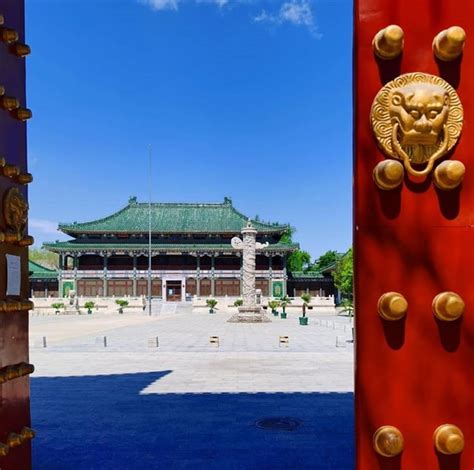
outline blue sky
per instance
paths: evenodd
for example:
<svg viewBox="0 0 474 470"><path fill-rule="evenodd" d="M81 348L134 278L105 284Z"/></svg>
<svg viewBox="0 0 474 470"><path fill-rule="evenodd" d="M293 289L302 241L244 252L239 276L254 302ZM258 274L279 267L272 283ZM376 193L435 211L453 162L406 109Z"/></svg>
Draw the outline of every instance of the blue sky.
<svg viewBox="0 0 474 470"><path fill-rule="evenodd" d="M315 257L330 249L345 251L351 244L352 105L351 100L352 2L348 0L140 0L27 0L27 40L33 51L27 62L29 106L35 115L29 124L29 164L36 181L30 186L30 230L39 243L62 238L55 230L58 222L85 221L105 216L123 207L133 194L141 201L148 201L148 145L153 146L153 199L157 201L219 202L229 195L237 208L247 215L293 225L297 230L295 239Z"/></svg>

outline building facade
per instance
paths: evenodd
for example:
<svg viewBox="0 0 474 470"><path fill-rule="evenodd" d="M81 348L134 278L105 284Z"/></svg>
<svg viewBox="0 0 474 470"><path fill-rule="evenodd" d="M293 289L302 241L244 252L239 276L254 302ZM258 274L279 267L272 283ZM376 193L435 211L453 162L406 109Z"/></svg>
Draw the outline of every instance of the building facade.
<svg viewBox="0 0 474 470"><path fill-rule="evenodd" d="M30 293L31 297L58 297L58 274L57 270L54 270L41 265L39 263L29 260L28 267L29 271Z"/></svg>
<svg viewBox="0 0 474 470"><path fill-rule="evenodd" d="M194 296L241 296L242 253L232 247L231 239L238 235L249 219L234 208L229 197L219 204L189 203L139 203L134 196L124 208L102 219L83 223L59 224L59 230L72 237L71 241L46 243L45 248L58 254L60 258L59 276L59 294L65 296L70 289L83 296L148 296L149 228L151 223L151 292L153 297L169 301L181 301ZM298 248L298 244L282 242L282 237L288 230L289 226L251 221L258 232L257 241L270 244L258 254L256 260L256 283L263 295L281 296L287 293L286 257Z"/></svg>

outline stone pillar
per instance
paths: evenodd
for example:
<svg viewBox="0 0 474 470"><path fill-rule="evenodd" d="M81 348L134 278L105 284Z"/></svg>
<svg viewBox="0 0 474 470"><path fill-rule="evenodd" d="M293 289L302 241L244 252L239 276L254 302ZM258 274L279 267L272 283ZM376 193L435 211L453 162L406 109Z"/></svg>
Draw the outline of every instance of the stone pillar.
<svg viewBox="0 0 474 470"><path fill-rule="evenodd" d="M133 263L133 272L132 289L132 293L133 297L137 297L137 258L136 254L134 254L132 255Z"/></svg>
<svg viewBox="0 0 474 470"><path fill-rule="evenodd" d="M216 255L212 254L211 259L211 296L214 297L215 295L215 256Z"/></svg>
<svg viewBox="0 0 474 470"><path fill-rule="evenodd" d="M240 295L242 298L243 294L243 257L244 256L240 255Z"/></svg>
<svg viewBox="0 0 474 470"><path fill-rule="evenodd" d="M263 313L261 306L256 304L256 250L264 248L269 244L256 243L257 230L253 227L249 221L246 227L241 230L243 240L235 236L232 240L232 248L242 250L243 256L243 285L242 289L243 305L238 309L238 313L233 316L229 321L232 322L261 322L270 321Z"/></svg>
<svg viewBox="0 0 474 470"><path fill-rule="evenodd" d="M108 291L107 272L107 260L108 262L107 254L104 254L103 259L103 296L106 297L108 296Z"/></svg>
<svg viewBox="0 0 474 470"><path fill-rule="evenodd" d="M272 297L273 294L272 289L272 277L273 279L272 264L273 257L270 253L269 258L269 265L268 272L269 270L268 279L268 293L269 291L268 297Z"/></svg>
<svg viewBox="0 0 474 470"><path fill-rule="evenodd" d="M201 257L198 253L197 257L196 266L196 296L199 297L200 297L201 284L200 273L200 257Z"/></svg>

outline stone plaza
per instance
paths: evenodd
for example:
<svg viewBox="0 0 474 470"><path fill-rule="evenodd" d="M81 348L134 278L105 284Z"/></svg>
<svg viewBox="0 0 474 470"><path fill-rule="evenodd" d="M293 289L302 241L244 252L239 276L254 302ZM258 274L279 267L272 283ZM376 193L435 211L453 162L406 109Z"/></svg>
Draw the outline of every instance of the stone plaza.
<svg viewBox="0 0 474 470"><path fill-rule="evenodd" d="M326 312L309 312L309 326L299 326L297 311L289 313L287 320L270 315L271 323L229 323L230 313L224 310L212 315L204 311L198 313L187 303L178 304L171 310L164 304L153 304L153 316L138 311L84 315L31 314L31 361L37 366L32 378L33 417L39 432L34 444L35 469L86 468L307 468L352 468L352 422L353 358L352 327L349 318ZM255 423L264 418L291 418L302 424L297 430L261 429ZM62 413L74 409L77 416L64 425ZM339 438L334 440L328 433L338 434ZM280 342L280 337L287 337L287 342Z"/></svg>

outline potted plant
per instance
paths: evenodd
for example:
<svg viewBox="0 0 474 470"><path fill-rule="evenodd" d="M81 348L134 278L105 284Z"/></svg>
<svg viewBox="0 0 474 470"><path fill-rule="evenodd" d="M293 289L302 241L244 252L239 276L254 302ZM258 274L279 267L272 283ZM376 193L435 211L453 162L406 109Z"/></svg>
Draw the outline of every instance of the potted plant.
<svg viewBox="0 0 474 470"><path fill-rule="evenodd" d="M302 315L303 316L299 317L299 324L302 325L308 325L308 317L306 317L306 310L309 306L309 304L311 300L311 295L308 293L304 293L304 294L300 296L303 301L302 311Z"/></svg>
<svg viewBox="0 0 474 470"><path fill-rule="evenodd" d="M60 313L60 309L63 309L64 307L64 303L61 303L57 302L52 304L52 308L55 310L55 314L58 315Z"/></svg>
<svg viewBox="0 0 474 470"><path fill-rule="evenodd" d="M92 301L87 301L89 302L85 302L84 307L85 308L87 309L87 312L89 315L92 314L92 310L95 306L95 303Z"/></svg>
<svg viewBox="0 0 474 470"><path fill-rule="evenodd" d="M277 310L280 304L278 300L272 300L268 302L268 306L271 310L271 311L274 316L278 316L279 314Z"/></svg>
<svg viewBox="0 0 474 470"><path fill-rule="evenodd" d="M282 319L286 319L287 317L286 308L291 302L290 298L286 295L280 300L280 304L282 308L282 311L280 315Z"/></svg>
<svg viewBox="0 0 474 470"><path fill-rule="evenodd" d="M234 305L235 307L239 307L243 305L243 299L237 299L236 301L235 299Z"/></svg>
<svg viewBox="0 0 474 470"><path fill-rule="evenodd" d="M206 304L209 308L209 313L211 314L215 313L215 310L217 310L216 306L218 302L216 299L210 298L206 300Z"/></svg>
<svg viewBox="0 0 474 470"><path fill-rule="evenodd" d="M340 313L347 313L349 318L350 322L354 314L354 307L353 300L351 299L344 299L341 303L342 310L341 308Z"/></svg>
<svg viewBox="0 0 474 470"><path fill-rule="evenodd" d="M118 299L114 302L119 306L118 312L119 314L123 314L124 313L123 309L129 305L129 302L126 300Z"/></svg>

